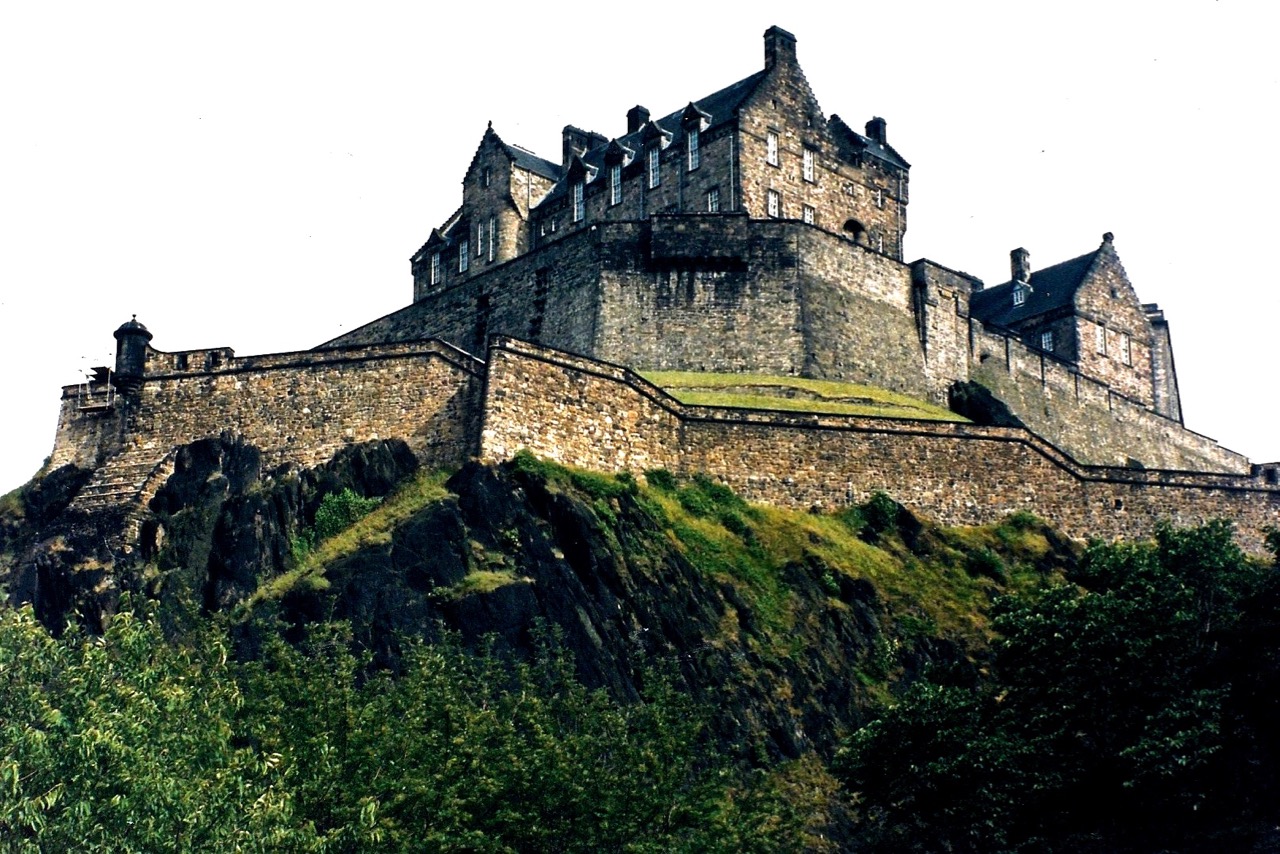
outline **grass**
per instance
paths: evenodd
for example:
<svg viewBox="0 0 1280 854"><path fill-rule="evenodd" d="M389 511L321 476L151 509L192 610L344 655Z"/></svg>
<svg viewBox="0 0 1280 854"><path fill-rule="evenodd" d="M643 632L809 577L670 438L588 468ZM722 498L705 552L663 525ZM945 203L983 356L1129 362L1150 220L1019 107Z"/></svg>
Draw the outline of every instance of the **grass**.
<svg viewBox="0 0 1280 854"><path fill-rule="evenodd" d="M452 473L448 471L423 471L388 496L374 509L349 527L326 539L320 540L302 554L294 567L262 584L242 605L247 614L260 602L277 600L292 591L326 589L329 583L324 577L324 567L362 548L388 543L395 528L424 507L449 495L443 484Z"/></svg>
<svg viewBox="0 0 1280 854"><path fill-rule="evenodd" d="M949 421L968 420L942 407L899 393L872 386L830 380L756 374L706 373L679 371L642 371L642 376L685 404L742 408Z"/></svg>
<svg viewBox="0 0 1280 854"><path fill-rule="evenodd" d="M475 570L470 572L461 580L453 585L436 589L432 594L435 598L446 601L453 601L474 594L488 593L503 587L518 583L531 584L533 579L525 577L518 577L510 570Z"/></svg>

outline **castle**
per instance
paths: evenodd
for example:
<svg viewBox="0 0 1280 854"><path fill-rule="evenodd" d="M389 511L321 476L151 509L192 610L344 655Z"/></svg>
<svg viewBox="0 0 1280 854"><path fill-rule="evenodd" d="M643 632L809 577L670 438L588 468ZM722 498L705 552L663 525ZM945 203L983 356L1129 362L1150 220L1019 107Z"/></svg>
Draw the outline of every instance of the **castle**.
<svg viewBox="0 0 1280 854"><path fill-rule="evenodd" d="M1034 271L1026 249L1012 251L1010 281L994 286L926 259L904 262L910 164L889 144L886 121L872 117L859 132L837 115L825 117L797 61L795 37L774 26L765 33L763 70L657 118L641 105L627 110L625 132L614 138L568 125L558 163L506 142L489 126L464 176L462 203L412 256L413 302L310 351L241 358L228 348L161 353L136 319L117 329L117 364L91 384L65 387L52 465L72 463L96 469L75 505L84 510L126 505L141 519L149 496L172 470L175 446L228 431L263 450L266 464L315 465L349 441L402 438L429 464L504 458L522 447L563 462L605 470L664 468L711 473L755 499L799 506L840 506L880 489L949 523L985 522L1016 509L1032 509L1076 535L1143 535L1158 518L1189 524L1219 515L1238 519L1246 541L1258 545L1262 526L1280 524L1278 468L1258 465L1183 426L1169 327L1157 306L1139 302L1109 235L1080 257ZM999 402L1000 418L946 423L684 406L643 380L634 370L746 372L858 381L946 404L977 388Z"/></svg>

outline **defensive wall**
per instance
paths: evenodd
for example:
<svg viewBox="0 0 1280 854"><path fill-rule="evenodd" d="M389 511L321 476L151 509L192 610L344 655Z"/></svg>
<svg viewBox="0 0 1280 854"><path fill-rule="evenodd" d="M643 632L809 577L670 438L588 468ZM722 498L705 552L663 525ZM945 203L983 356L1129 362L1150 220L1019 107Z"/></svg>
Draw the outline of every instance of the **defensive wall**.
<svg viewBox="0 0 1280 854"><path fill-rule="evenodd" d="M685 406L625 368L507 338L491 341L480 444L481 458L493 461L507 458L521 448L561 463L604 471L665 469L684 474L700 472L719 478L748 499L784 506L834 508L864 501L877 489L943 523L960 525L989 523L1017 510L1030 510L1074 537L1144 537L1161 520L1192 526L1218 517L1234 520L1244 547L1261 552L1265 527L1280 525L1280 488L1275 467L1260 468L1251 475L1084 465L1026 429L965 424Z"/></svg>
<svg viewBox="0 0 1280 854"><path fill-rule="evenodd" d="M478 360L440 341L426 341L236 358L228 348L170 353L149 350L145 380L136 394L108 393L106 385L65 387L51 466L73 463L98 470L75 502L81 510L141 500L147 484L158 481L174 448L212 435L231 434L260 449L266 469L289 463L308 468L329 460L343 445L379 439L403 438L425 465L452 465L475 455L483 366Z"/></svg>

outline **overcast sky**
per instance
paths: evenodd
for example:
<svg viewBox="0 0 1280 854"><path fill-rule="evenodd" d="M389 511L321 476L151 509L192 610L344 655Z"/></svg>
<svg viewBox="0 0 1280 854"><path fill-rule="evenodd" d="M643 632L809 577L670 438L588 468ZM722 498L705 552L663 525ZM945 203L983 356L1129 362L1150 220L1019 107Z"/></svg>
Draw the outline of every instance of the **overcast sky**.
<svg viewBox="0 0 1280 854"><path fill-rule="evenodd" d="M1037 269L1093 250L1108 230L1142 301L1159 302L1171 324L1186 424L1259 461L1280 459L1274 370L1280 284L1271 252L1280 219L1280 159L1275 155L1280 73L1274 42L1279 7L1270 1L1119 2L669 3L641 4L454 4L443 14L422 3L7 3L0 13L0 377L4 385L0 493L28 479L52 448L61 385L77 381L81 368L113 361L112 330L136 312L162 351L228 345L242 355L309 348L410 301L409 256L460 202L460 181L488 120L503 139L558 160L561 128L569 123L617 137L635 103L663 115L763 67L762 32L774 23L797 35L799 60L824 109L859 127L874 114L887 119L889 140L912 165L906 258L927 257L995 284L1008 279L1008 250L1025 245Z"/></svg>

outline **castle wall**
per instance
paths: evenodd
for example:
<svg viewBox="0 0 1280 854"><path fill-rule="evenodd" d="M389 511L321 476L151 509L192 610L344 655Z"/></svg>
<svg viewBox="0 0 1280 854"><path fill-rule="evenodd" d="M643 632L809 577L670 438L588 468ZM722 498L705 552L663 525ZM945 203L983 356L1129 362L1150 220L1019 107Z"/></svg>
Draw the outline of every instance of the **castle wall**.
<svg viewBox="0 0 1280 854"><path fill-rule="evenodd" d="M101 463L100 457L110 455L81 496L121 500L133 494L174 447L228 432L261 449L267 468L289 462L306 468L325 462L346 444L390 438L404 439L426 466L454 465L473 455L478 431L481 380L478 362L437 341L232 359L214 371L149 373L136 399L118 395L111 410L79 415L60 424L54 461ZM152 363L163 363L169 354L156 353ZM76 403L71 397L64 400L64 414Z"/></svg>
<svg viewBox="0 0 1280 854"><path fill-rule="evenodd" d="M1247 458L1149 409L1140 402L1128 398L1106 385L1084 376L1070 366L997 331L987 330L978 320L970 320L970 338L972 350L971 378L990 389L1035 433L1048 437L1078 460L1093 465L1125 465L1136 459L1146 467L1243 473L1250 471Z"/></svg>
<svg viewBox="0 0 1280 854"><path fill-rule="evenodd" d="M1074 537L1144 537L1160 519L1187 526L1220 517L1235 520L1244 547L1261 552L1263 528L1280 523L1280 491L1262 477L1083 466L1026 430L973 425L683 406L625 369L559 353L518 341L499 340L492 349L480 455L498 461L523 448L558 462L609 472L665 467L680 473L704 472L719 478L749 499L786 506L834 508L864 501L877 489L946 524L988 523L1016 510L1031 510Z"/></svg>

